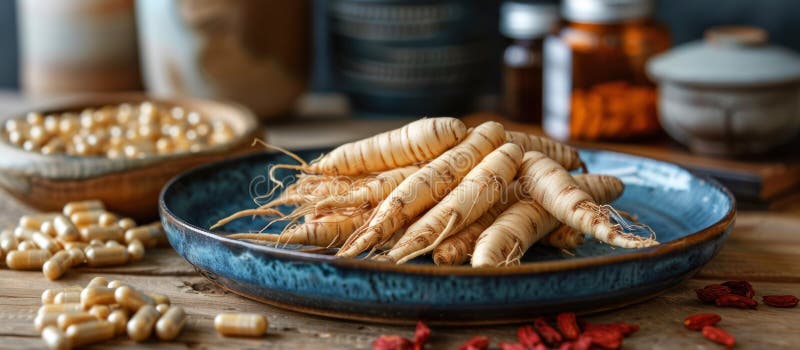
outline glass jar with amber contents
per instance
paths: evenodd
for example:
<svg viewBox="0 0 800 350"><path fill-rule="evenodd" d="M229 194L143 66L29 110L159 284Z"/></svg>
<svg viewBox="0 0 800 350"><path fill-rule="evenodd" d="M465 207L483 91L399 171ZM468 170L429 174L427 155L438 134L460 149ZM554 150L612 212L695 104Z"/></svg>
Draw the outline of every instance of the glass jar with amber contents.
<svg viewBox="0 0 800 350"><path fill-rule="evenodd" d="M653 0L564 0L561 11L565 22L557 34L548 37L545 42L544 79L544 129L552 137L564 140L617 140L643 137L659 132L655 86L646 76L645 65L649 58L669 48L670 40L667 29L652 19Z"/></svg>

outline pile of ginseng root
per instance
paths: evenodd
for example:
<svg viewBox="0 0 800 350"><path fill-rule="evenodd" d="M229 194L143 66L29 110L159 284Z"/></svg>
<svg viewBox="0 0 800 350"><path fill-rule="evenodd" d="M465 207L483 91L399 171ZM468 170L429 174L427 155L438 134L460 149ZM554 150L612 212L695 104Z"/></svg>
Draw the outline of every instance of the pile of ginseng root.
<svg viewBox="0 0 800 350"><path fill-rule="evenodd" d="M624 187L621 181L613 176L588 174L576 149L545 137L505 130L501 123L487 121L470 129L459 119L442 117L419 119L400 128L341 146L309 163L285 150L279 150L293 157L300 165L281 164L271 167L270 177L278 189L284 183L274 176L278 169L298 170L297 180L274 199L255 208L241 211L217 222L212 229L222 226L233 220L254 216L273 216L290 222L280 234L258 233L234 233L227 237L277 245L295 244L337 248L336 257L351 258L361 256L365 258L401 264L422 255L431 254L436 265L460 265L469 260L472 267L514 266L535 242L567 250L573 249L585 241L585 234L615 247L640 248L659 244L648 227L626 221L620 213L607 204L621 195ZM292 213L283 214L276 207L285 205L298 206ZM583 174L572 175L569 171L583 168Z"/></svg>

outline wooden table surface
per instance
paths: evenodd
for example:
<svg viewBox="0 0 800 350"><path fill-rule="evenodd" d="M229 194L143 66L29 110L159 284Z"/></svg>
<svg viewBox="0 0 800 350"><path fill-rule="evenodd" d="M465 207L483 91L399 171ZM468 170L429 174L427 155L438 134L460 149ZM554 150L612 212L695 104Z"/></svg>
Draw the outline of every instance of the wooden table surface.
<svg viewBox="0 0 800 350"><path fill-rule="evenodd" d="M91 347L99 349L191 348L284 349L368 349L379 334L399 334L411 337L414 329L407 327L394 327L309 316L265 305L223 291L202 277L187 263L168 247L147 252L145 259L127 266L92 270L84 268L71 271L54 283L44 278L40 272L19 272L0 267L0 349L43 348L44 344L33 327L33 321L43 289L78 284L86 284L94 275L123 280L137 287L168 295L174 304L183 306L189 315L189 321L180 336L173 342L147 342L138 344L128 340L119 339ZM800 348L800 308L781 309L760 305L756 311L715 307L699 304L692 289L730 279L746 279L753 283L758 295L771 294L800 294L800 204L777 212L739 212L733 234L718 256L692 279L648 301L619 310L588 316L589 321L594 323L625 321L639 324L642 330L625 340L624 349L719 349L723 348L704 339L699 333L684 329L681 322L688 315L704 312L718 313L723 317L722 326L736 336L738 349L787 349ZM267 315L270 322L269 335L258 339L224 338L215 333L212 326L213 317L220 312L258 312ZM495 350L497 341L515 341L516 325L458 328L434 328L429 349L452 349L472 335L481 334L489 336ZM14 225L20 215L33 212L0 191L0 227ZM341 130L341 121L322 121L313 131L303 126L305 139L312 135L323 135L334 126ZM287 142L278 142L290 147L291 132L299 133L296 124L273 128L270 133ZM345 129L368 134L375 126ZM380 127L385 128L395 122L387 122Z"/></svg>

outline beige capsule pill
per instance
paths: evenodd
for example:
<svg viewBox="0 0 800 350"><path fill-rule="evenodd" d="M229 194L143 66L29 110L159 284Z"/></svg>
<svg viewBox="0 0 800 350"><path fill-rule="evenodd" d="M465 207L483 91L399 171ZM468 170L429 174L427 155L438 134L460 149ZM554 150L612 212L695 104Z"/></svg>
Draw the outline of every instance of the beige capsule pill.
<svg viewBox="0 0 800 350"><path fill-rule="evenodd" d="M145 249L143 243L137 239L133 239L127 246L127 250L131 260L134 261L139 261L144 257L145 253Z"/></svg>
<svg viewBox="0 0 800 350"><path fill-rule="evenodd" d="M150 305L144 305L132 316L127 325L127 332L129 337L136 342L140 342L149 338L152 333L155 324L160 316L160 314L154 306Z"/></svg>
<svg viewBox="0 0 800 350"><path fill-rule="evenodd" d="M6 264L10 269L17 270L41 270L45 262L51 257L50 251L34 249L36 250L15 251L9 252L6 258Z"/></svg>
<svg viewBox="0 0 800 350"><path fill-rule="evenodd" d="M79 228L91 225L98 224L100 216L107 212L104 210L90 210L88 211L80 211L76 212L69 216L70 220Z"/></svg>
<svg viewBox="0 0 800 350"><path fill-rule="evenodd" d="M47 235L51 237L57 237L57 235L53 221L54 220L50 220L42 223L39 229L39 233L40 232Z"/></svg>
<svg viewBox="0 0 800 350"><path fill-rule="evenodd" d="M37 332L42 332L45 328L50 327L57 327L58 321L58 317L63 313L39 313L34 319L34 327Z"/></svg>
<svg viewBox="0 0 800 350"><path fill-rule="evenodd" d="M92 321L76 324L68 327L65 333L72 346L77 347L112 339L114 337L115 333L114 325L107 321L99 320Z"/></svg>
<svg viewBox="0 0 800 350"><path fill-rule="evenodd" d="M54 304L67 304L80 303L81 297L80 298L81 292L73 291L64 291L66 292L61 292L56 295L54 299Z"/></svg>
<svg viewBox="0 0 800 350"><path fill-rule="evenodd" d="M262 336L268 330L268 321L263 315L247 313L223 313L216 316L214 320L214 326L217 332L225 336Z"/></svg>
<svg viewBox="0 0 800 350"><path fill-rule="evenodd" d="M125 333L128 321L128 314L127 310L123 309L118 309L113 311L108 315L107 320L113 324L114 324L115 332L116 334L120 334Z"/></svg>
<svg viewBox="0 0 800 350"><path fill-rule="evenodd" d="M46 304L41 306L37 311L37 315L46 314L59 314L72 311L82 311L84 310L81 304L77 303L70 303L66 304Z"/></svg>
<svg viewBox="0 0 800 350"><path fill-rule="evenodd" d="M98 319L107 319L111 312L110 306L106 305L95 305L90 308L88 312L94 316Z"/></svg>
<svg viewBox="0 0 800 350"><path fill-rule="evenodd" d="M123 218L118 221L117 224L120 228L126 231L127 230L135 227L136 223L133 219L129 218Z"/></svg>
<svg viewBox="0 0 800 350"><path fill-rule="evenodd" d="M101 226L98 224L91 224L80 229L80 233L82 241L91 241L95 239L106 241L122 241L124 237L123 230L117 226Z"/></svg>
<svg viewBox="0 0 800 350"><path fill-rule="evenodd" d="M57 322L58 326L61 330L65 330L71 325L85 322L97 320L97 318L87 312L83 311L75 311L73 312L64 313L58 316Z"/></svg>
<svg viewBox="0 0 800 350"><path fill-rule="evenodd" d="M161 304L171 305L171 301L169 297L165 295L157 293L151 292L145 293L152 298L155 301L156 305Z"/></svg>
<svg viewBox="0 0 800 350"><path fill-rule="evenodd" d="M47 155L61 154L66 152L67 148L66 143L62 139L58 138L53 138L43 145L40 150L41 153Z"/></svg>
<svg viewBox="0 0 800 350"><path fill-rule="evenodd" d="M156 304L153 298L128 286L120 286L115 291L115 301L121 306L133 312L137 311L142 307L146 305L155 306Z"/></svg>
<svg viewBox="0 0 800 350"><path fill-rule="evenodd" d="M35 232L32 237L33 242L42 250L46 250L54 254L62 249L61 245L52 237L48 235L39 232Z"/></svg>
<svg viewBox="0 0 800 350"><path fill-rule="evenodd" d="M112 213L106 212L99 217L98 220L99 225L104 226L117 226L118 221L118 217L114 214Z"/></svg>
<svg viewBox="0 0 800 350"><path fill-rule="evenodd" d="M166 304L158 304L157 303L156 308L162 316L165 314L170 307L170 305Z"/></svg>
<svg viewBox="0 0 800 350"><path fill-rule="evenodd" d="M116 289L117 288L123 286L128 286L128 284L122 281L118 280L112 280L112 281L108 283L108 288Z"/></svg>
<svg viewBox="0 0 800 350"><path fill-rule="evenodd" d="M39 230L43 223L52 220L59 213L46 213L42 214L25 215L19 218L19 226L27 228L33 230Z"/></svg>
<svg viewBox="0 0 800 350"><path fill-rule="evenodd" d="M92 278L88 284L87 284L86 288L95 287L105 287L108 285L108 281L105 277L99 276Z"/></svg>
<svg viewBox="0 0 800 350"><path fill-rule="evenodd" d="M83 250L89 246L90 245L86 242L74 241L69 241L67 242L61 241L61 243L65 250L76 249L78 249Z"/></svg>
<svg viewBox="0 0 800 350"><path fill-rule="evenodd" d="M72 265L73 257L69 251L61 250L63 251L59 251L44 263L42 270L45 277L52 281L60 278L63 274L67 272Z"/></svg>
<svg viewBox="0 0 800 350"><path fill-rule="evenodd" d="M73 214L78 212L95 211L101 211L106 210L102 202L98 200L88 200L86 201L70 202L65 205L63 209L63 214L67 216L71 216Z"/></svg>
<svg viewBox="0 0 800 350"><path fill-rule="evenodd" d="M17 250L18 241L16 237L14 236L12 231L7 229L0 232L0 249L7 253L13 250Z"/></svg>
<svg viewBox="0 0 800 350"><path fill-rule="evenodd" d="M56 232L56 236L60 240L66 242L76 241L80 240L80 234L77 227L65 216L61 215L54 217L53 224Z"/></svg>
<svg viewBox="0 0 800 350"><path fill-rule="evenodd" d="M86 262L86 256L84 250L80 248L70 248L66 250L70 255L70 267L72 267L80 265Z"/></svg>
<svg viewBox="0 0 800 350"><path fill-rule="evenodd" d="M68 339L64 333L57 327L52 325L45 328L41 331L42 340L44 341L48 349L53 350L67 350L71 349L71 345Z"/></svg>
<svg viewBox="0 0 800 350"><path fill-rule="evenodd" d="M107 266L119 265L127 263L129 259L128 253L125 247L120 245L121 246L105 247L95 247L95 246L87 248L85 252L88 265L92 267Z"/></svg>
<svg viewBox="0 0 800 350"><path fill-rule="evenodd" d="M42 304L54 304L55 297L58 293L65 292L81 292L83 288L80 286L68 286L66 287L60 288L46 289L42 294L41 298Z"/></svg>
<svg viewBox="0 0 800 350"><path fill-rule="evenodd" d="M84 289L80 294L80 302L86 310L87 309L95 305L108 305L116 303L115 294L115 289L106 287L98 286L92 286Z"/></svg>
<svg viewBox="0 0 800 350"><path fill-rule="evenodd" d="M25 240L30 241L33 239L33 234L39 231L20 226L17 226L14 230L14 236L18 239L16 240L21 241Z"/></svg>
<svg viewBox="0 0 800 350"><path fill-rule="evenodd" d="M156 333L159 339L164 340L173 340L179 334L186 322L187 318L186 314L183 308L178 306L172 306L160 317L156 324Z"/></svg>
<svg viewBox="0 0 800 350"><path fill-rule="evenodd" d="M156 222L150 224L130 229L125 232L125 240L128 244L131 240L137 239L147 246L150 247L166 244L167 242L160 222Z"/></svg>
<svg viewBox="0 0 800 350"><path fill-rule="evenodd" d="M103 241L99 239L94 239L90 241L89 240L88 246L85 248L94 247L104 247L105 245L104 241Z"/></svg>
<svg viewBox="0 0 800 350"><path fill-rule="evenodd" d="M31 241L27 240L24 241L20 242L17 247L18 252L19 251L23 251L40 250L38 246Z"/></svg>
<svg viewBox="0 0 800 350"><path fill-rule="evenodd" d="M106 247L119 247L124 246L115 240L108 240L110 241L106 241L104 245Z"/></svg>

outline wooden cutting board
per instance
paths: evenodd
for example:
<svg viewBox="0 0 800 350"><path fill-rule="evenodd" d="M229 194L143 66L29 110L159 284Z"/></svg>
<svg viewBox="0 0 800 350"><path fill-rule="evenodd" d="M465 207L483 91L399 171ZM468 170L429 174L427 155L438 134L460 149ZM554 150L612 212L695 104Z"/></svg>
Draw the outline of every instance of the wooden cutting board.
<svg viewBox="0 0 800 350"><path fill-rule="evenodd" d="M653 141L625 143L591 142L572 142L573 145L583 148L602 149L639 155L678 164L698 174L712 177L722 183L736 196L740 207L753 208L775 208L800 198L800 139L770 154L763 156L737 159L713 157L694 154L666 137ZM466 115L463 119L470 127L484 121L493 120L503 123L508 129L543 134L540 127L511 121L497 114L484 113Z"/></svg>

